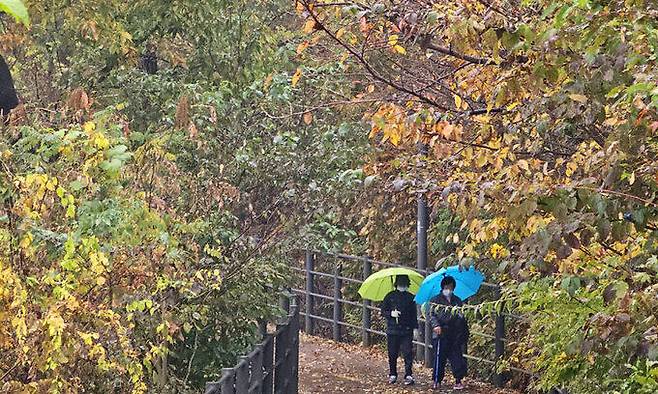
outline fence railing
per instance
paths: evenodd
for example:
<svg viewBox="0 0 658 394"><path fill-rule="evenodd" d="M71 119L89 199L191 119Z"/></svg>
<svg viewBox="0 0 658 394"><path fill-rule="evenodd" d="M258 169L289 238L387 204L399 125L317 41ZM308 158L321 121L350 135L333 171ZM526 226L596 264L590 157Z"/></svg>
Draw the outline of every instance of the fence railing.
<svg viewBox="0 0 658 394"><path fill-rule="evenodd" d="M234 367L222 369L222 375L218 382L206 382L205 394L245 394L249 393L280 394L296 393L298 389L298 383L300 308L296 296L282 296L281 305L288 315L276 324L275 332L268 332L266 324L262 325L263 340L248 354L239 358L238 362Z"/></svg>
<svg viewBox="0 0 658 394"><path fill-rule="evenodd" d="M379 308L371 305L369 300L354 301L344 298L343 293L344 285L354 284L359 286L372 272L374 267L397 267L401 264L378 261L366 257L354 256L337 253L305 251L304 266L292 267L299 272L304 285L291 290L304 298L304 308L300 313L304 318L304 330L307 334L316 335L316 322L322 322L331 325L331 337L337 341L343 341L344 328L350 328L361 332L361 340L364 346L373 345L373 335L386 336L384 331L373 328L373 311L379 313ZM505 354L505 327L506 319L515 315L501 313L493 316L494 331L493 335L471 330L471 335L492 339L494 343L494 359L465 354L466 358L495 367ZM423 360L426 366L432 366L432 355L431 326L427 323L422 315L419 319L419 329L421 337L413 342L416 346L416 358ZM354 324L344 320L343 305L363 308L360 324ZM334 258L334 263L324 271L316 265L316 258L321 255ZM483 286L492 291L494 300L500 298L500 285L484 282ZM317 308L319 301L332 309L331 318L317 313ZM500 388L505 382L505 372L494 372L493 383ZM359 263L361 267L351 266L352 277L344 275L345 262ZM531 372L509 366L509 370L529 374ZM408 267L426 275L432 272ZM316 285L319 280L323 282L324 288L319 290ZM355 271L361 271L360 275L355 275Z"/></svg>

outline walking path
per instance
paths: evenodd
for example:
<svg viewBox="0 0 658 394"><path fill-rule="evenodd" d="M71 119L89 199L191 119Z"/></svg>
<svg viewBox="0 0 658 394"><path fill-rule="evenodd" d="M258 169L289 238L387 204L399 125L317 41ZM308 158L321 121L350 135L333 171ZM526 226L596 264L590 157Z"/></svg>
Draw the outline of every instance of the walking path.
<svg viewBox="0 0 658 394"><path fill-rule="evenodd" d="M387 384L388 363L385 354L376 348L367 348L357 345L339 343L326 339L310 336L300 333L299 380L299 394L332 393L405 393L420 392L431 393L431 369L424 368L419 362L414 365L414 373L417 383L413 386L405 386L399 383L392 385ZM444 388L434 391L434 393L503 394L512 394L516 391L498 389L490 385L465 379L467 389L459 391L452 391L452 377L446 376L447 382ZM404 369L400 358L398 369Z"/></svg>

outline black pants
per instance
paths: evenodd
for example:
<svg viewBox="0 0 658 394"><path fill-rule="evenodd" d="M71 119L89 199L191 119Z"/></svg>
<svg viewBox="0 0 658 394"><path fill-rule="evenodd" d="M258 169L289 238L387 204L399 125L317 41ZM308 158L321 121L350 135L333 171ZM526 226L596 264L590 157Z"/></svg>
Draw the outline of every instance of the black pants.
<svg viewBox="0 0 658 394"><path fill-rule="evenodd" d="M393 375L397 376L397 359L400 353L402 354L405 364L405 376L412 376L413 351L412 353L413 332L407 334L399 335L388 334L387 339L389 363L389 375Z"/></svg>
<svg viewBox="0 0 658 394"><path fill-rule="evenodd" d="M433 381L437 383L441 383L445 375L445 369L446 363L449 359L453 375L457 381L461 381L467 374L467 363L465 358L463 355L463 348L462 344L458 343L451 339L447 338L441 338L440 340L435 338L433 341L433 346L435 350L434 365Z"/></svg>

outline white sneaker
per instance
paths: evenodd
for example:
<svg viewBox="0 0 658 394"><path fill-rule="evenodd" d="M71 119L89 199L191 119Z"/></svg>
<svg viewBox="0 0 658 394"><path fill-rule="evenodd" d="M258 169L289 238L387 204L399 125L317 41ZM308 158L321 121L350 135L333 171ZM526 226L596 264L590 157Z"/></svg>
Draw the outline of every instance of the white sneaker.
<svg viewBox="0 0 658 394"><path fill-rule="evenodd" d="M414 378L411 376L406 376L404 380L404 385L413 385L415 382Z"/></svg>
<svg viewBox="0 0 658 394"><path fill-rule="evenodd" d="M396 383L397 379L397 376L395 375L390 375L388 381L389 384L393 384Z"/></svg>

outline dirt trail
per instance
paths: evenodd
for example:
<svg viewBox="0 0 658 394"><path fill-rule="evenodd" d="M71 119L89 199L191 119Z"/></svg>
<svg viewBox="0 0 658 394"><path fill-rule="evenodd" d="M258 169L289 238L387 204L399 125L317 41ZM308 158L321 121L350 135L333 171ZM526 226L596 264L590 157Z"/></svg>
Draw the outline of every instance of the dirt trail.
<svg viewBox="0 0 658 394"><path fill-rule="evenodd" d="M417 383L413 386L404 386L399 382L393 385L387 384L388 363L383 352L373 348L367 348L357 345L344 344L321 338L300 334L300 353L299 392L304 394L327 393L406 393L419 392L432 393L431 386L431 369L424 368L419 362L414 365L414 376ZM497 389L490 385L465 379L466 389L459 391L452 391L452 385L453 381L451 376L446 376L445 387L433 393L506 394L513 394L515 391ZM403 363L401 357L398 361L398 370L403 370Z"/></svg>

